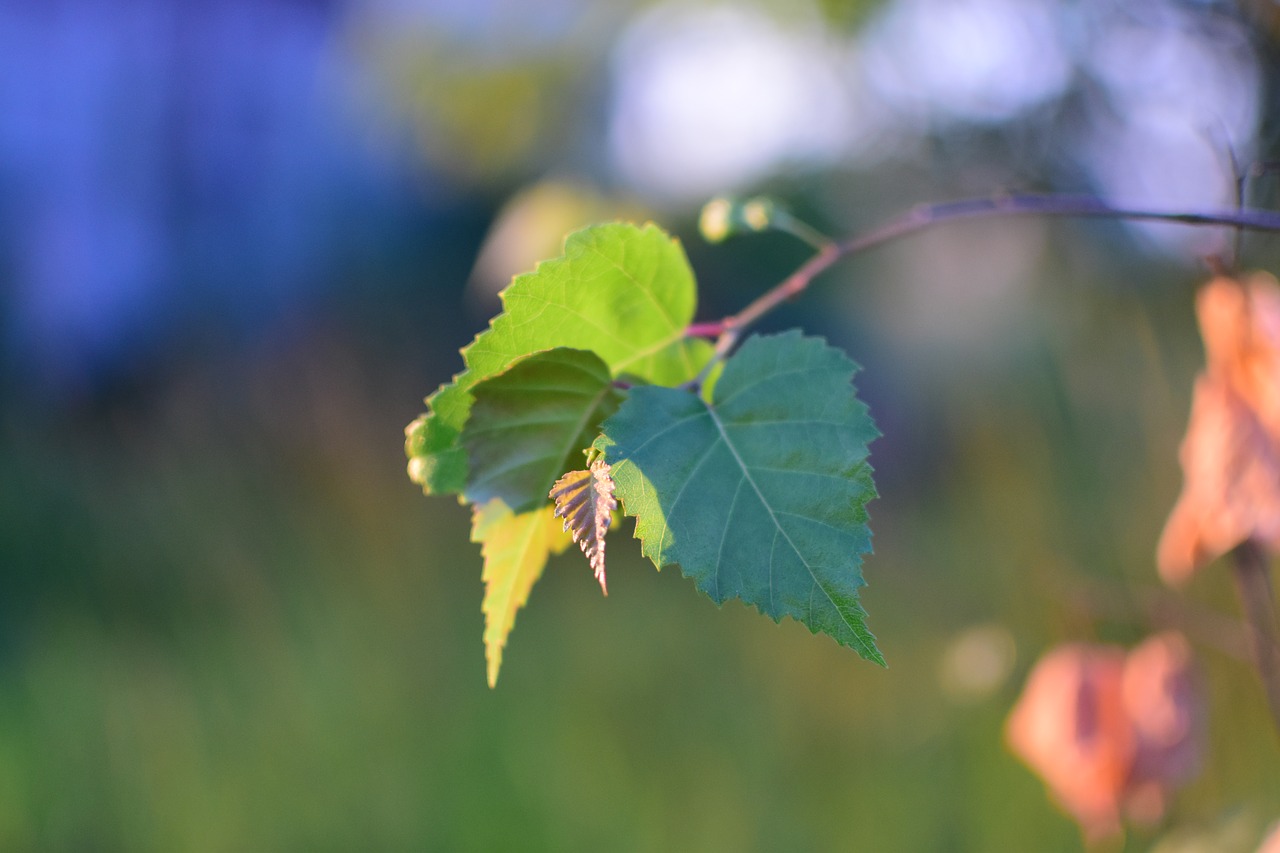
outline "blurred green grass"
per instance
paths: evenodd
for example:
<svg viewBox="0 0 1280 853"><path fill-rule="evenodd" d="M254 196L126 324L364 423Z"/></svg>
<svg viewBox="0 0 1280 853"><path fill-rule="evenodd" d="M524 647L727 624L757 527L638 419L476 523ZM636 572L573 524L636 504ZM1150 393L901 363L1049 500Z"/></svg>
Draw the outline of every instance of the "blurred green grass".
<svg viewBox="0 0 1280 853"><path fill-rule="evenodd" d="M424 499L404 477L399 430L416 413L422 377L323 330L299 336L294 346L182 369L141 399L57 419L13 407L2 417L0 562L4 567L0 660L0 848L74 850L1078 850L1076 827L1049 803L1039 782L1003 748L1002 723L1025 673L1044 648L1068 638L1135 642L1151 624L1141 602L1155 584L1151 546L1179 484L1173 461L1197 354L1184 293L1148 298L1041 291L1027 344L1006 372L957 380L940 364L930 402L907 433L888 434L873 449L883 496L871 506L877 553L868 560L866 605L891 667L885 672L791 622L776 627L735 602L718 610L675 572L655 573L622 534L610 545L610 597L602 598L579 554L556 558L517 621L497 690L485 688L478 549L469 543L467 512L448 499ZM1205 826L1241 810L1261 824L1280 812L1279 754L1248 666L1193 632L1212 689L1211 749L1202 778L1178 798L1167 826L1133 834L1128 846L1143 850L1167 828ZM1014 676L969 702L954 701L939 684L939 661L959 631L990 622L1009 630L1018 649ZM1193 608L1235 612L1226 576L1206 575L1187 594ZM891 414L892 354L864 341L860 359Z"/></svg>

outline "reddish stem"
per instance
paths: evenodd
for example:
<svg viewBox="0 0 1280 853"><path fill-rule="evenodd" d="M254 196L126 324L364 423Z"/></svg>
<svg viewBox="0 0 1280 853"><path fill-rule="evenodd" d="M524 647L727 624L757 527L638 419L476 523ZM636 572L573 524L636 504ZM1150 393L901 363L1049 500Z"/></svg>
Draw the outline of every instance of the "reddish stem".
<svg viewBox="0 0 1280 853"><path fill-rule="evenodd" d="M725 324L723 321L692 323L684 331L687 337L707 338L712 339L717 338L725 331Z"/></svg>

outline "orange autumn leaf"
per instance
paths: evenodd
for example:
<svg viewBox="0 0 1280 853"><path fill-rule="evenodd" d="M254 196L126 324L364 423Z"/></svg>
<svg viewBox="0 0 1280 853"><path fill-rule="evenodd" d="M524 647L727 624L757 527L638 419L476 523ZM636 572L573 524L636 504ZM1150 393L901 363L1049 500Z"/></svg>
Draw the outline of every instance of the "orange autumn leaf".
<svg viewBox="0 0 1280 853"><path fill-rule="evenodd" d="M1165 526L1157 550L1157 565L1164 581L1179 584L1204 565L1249 539L1280 553L1280 286L1270 274L1256 272L1243 282L1223 275L1211 280L1197 296L1197 314L1206 351L1206 368L1196 380L1189 424L1179 454L1184 474L1184 488Z"/></svg>
<svg viewBox="0 0 1280 853"><path fill-rule="evenodd" d="M1257 851L1257 853L1280 853L1280 821L1270 827L1268 832Z"/></svg>
<svg viewBox="0 0 1280 853"><path fill-rule="evenodd" d="M1189 643L1177 632L1166 632L1150 638L1131 651L1126 658L1122 682L1123 705L1133 730L1136 747L1126 790L1126 809L1132 819L1152 825L1164 815L1173 786L1192 780L1199 768L1203 720L1199 691Z"/></svg>
<svg viewBox="0 0 1280 853"><path fill-rule="evenodd" d="M1169 633L1154 636L1127 654L1119 647L1073 644L1056 649L1036 664L1006 726L1010 748L1044 779L1055 799L1077 820L1087 838L1094 840L1118 833L1124 816L1146 823L1157 821L1165 811L1172 788L1190 778L1198 765L1201 737L1200 704L1188 644L1179 634Z"/></svg>
<svg viewBox="0 0 1280 853"><path fill-rule="evenodd" d="M1122 796L1134 752L1133 734L1124 714L1121 686L1125 653L1119 648L1072 644L1055 649L1035 666L1007 724L1007 737L1012 750L1043 778L1057 801L1072 815L1091 839L1119 832Z"/></svg>

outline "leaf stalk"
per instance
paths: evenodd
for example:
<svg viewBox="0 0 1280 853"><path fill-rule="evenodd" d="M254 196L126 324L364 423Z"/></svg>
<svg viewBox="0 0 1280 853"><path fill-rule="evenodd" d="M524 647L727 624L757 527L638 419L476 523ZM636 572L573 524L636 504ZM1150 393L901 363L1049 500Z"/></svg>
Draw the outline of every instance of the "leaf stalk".
<svg viewBox="0 0 1280 853"><path fill-rule="evenodd" d="M1247 626L1252 654L1265 692L1273 722L1280 736L1280 643L1277 639L1276 615L1267 559L1265 554L1256 542L1248 539L1232 552L1233 573Z"/></svg>

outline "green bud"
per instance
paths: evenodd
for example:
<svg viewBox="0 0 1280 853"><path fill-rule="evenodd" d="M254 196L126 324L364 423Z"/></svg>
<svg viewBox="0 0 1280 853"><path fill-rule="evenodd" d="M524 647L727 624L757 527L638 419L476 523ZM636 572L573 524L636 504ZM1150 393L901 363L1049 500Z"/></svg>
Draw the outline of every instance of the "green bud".
<svg viewBox="0 0 1280 853"><path fill-rule="evenodd" d="M723 197L718 197L705 204L701 212L699 222L699 230L706 241L713 244L721 242L733 233L732 217L735 205L731 200Z"/></svg>
<svg viewBox="0 0 1280 853"><path fill-rule="evenodd" d="M766 197L755 197L742 202L724 197L717 197L706 204L702 209L699 222L700 232L709 243L718 243L733 235L745 232L763 232L774 226L778 211L777 203Z"/></svg>
<svg viewBox="0 0 1280 853"><path fill-rule="evenodd" d="M765 231L772 225L776 210L776 205L772 200L765 197L756 197L745 202L741 208L741 218L747 227L755 231Z"/></svg>

